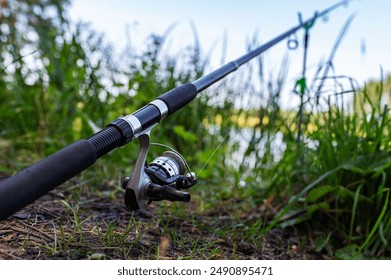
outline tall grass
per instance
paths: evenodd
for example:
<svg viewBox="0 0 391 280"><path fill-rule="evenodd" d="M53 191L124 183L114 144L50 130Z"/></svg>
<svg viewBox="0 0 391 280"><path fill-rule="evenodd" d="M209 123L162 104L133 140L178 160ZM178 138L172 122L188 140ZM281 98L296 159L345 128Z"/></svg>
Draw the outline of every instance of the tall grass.
<svg viewBox="0 0 391 280"><path fill-rule="evenodd" d="M377 257L390 254L390 237L389 198L391 169L390 136L389 132L390 122L390 114L388 105L383 102L382 81L375 92L368 92L367 88L355 91L352 102L348 105L328 97L324 103L327 107L320 111L308 114L308 123L304 141L299 149L301 159L298 163L295 157L296 152L287 149L282 160L274 166L278 170L289 164L291 169L286 173L280 175L294 178L294 180L284 180L293 195L287 200L287 205L282 208L268 228L278 225L283 226L291 226L305 222L313 225L312 230L326 231L328 238L328 243L332 245L338 257L343 258L352 258ZM272 188L277 186L273 184Z"/></svg>
<svg viewBox="0 0 391 280"><path fill-rule="evenodd" d="M274 200L277 204L278 212L274 213L275 217L265 228L265 232L276 226L282 227L308 225L317 251L333 255L339 258L373 258L390 256L391 231L389 191L390 193L391 159L390 145L391 141L389 129L390 125L389 92L385 91L390 85L383 85L383 78L375 86L373 82L361 89L352 78L335 74L331 77L325 69L329 69L333 61L328 61L315 74L311 88L305 88L300 91L301 108L298 113L281 108L280 93L284 83L285 71L283 62L279 77L274 83L276 91L270 86L261 93L266 102L257 110L251 112L251 116L259 118L259 124L253 128L241 165L238 169L243 187L236 190L246 195L257 207ZM330 56L332 59L352 19L350 16L339 35ZM300 77L308 81L308 77Z"/></svg>

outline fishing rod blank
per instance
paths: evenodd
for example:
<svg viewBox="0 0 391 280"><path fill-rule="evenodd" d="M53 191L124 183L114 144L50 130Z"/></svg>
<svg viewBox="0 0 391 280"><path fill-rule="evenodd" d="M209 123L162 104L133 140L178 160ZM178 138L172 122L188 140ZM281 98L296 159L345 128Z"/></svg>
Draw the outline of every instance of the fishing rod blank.
<svg viewBox="0 0 391 280"><path fill-rule="evenodd" d="M319 13L316 13L313 17L282 34L263 45L201 78L191 83L184 84L161 95L145 106L132 114L116 119L105 128L87 139L80 140L64 148L31 166L8 178L0 181L0 220L4 219L36 200L59 185L77 175L92 165L99 158L116 148L124 145L141 136L148 134L151 129L165 118L188 104L202 91L234 71L252 59L309 24L313 23L318 17L324 16L341 6L347 4L349 0L340 2ZM176 193L175 190L164 188L155 185L148 190L157 199L166 197L174 199L180 196L185 200L189 198L186 193ZM173 184L172 177L155 179ZM186 177L182 174L176 173L175 178L186 181ZM176 162L177 156L171 155L170 159L166 156L167 161ZM188 187L195 183L188 181ZM165 195L155 195L160 191Z"/></svg>

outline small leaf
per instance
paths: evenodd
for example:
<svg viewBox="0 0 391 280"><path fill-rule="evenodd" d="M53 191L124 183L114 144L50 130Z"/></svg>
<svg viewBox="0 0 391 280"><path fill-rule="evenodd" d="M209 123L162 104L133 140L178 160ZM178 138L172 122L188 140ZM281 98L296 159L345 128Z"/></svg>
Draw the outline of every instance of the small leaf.
<svg viewBox="0 0 391 280"><path fill-rule="evenodd" d="M319 210L329 209L330 207L328 203L324 202L320 203L314 204L308 207L307 214L308 218L311 218L314 213Z"/></svg>
<svg viewBox="0 0 391 280"><path fill-rule="evenodd" d="M309 192L307 198L307 202L315 202L319 200L319 199L323 197L327 194L337 189L336 188L335 186L320 186L315 188Z"/></svg>
<svg viewBox="0 0 391 280"><path fill-rule="evenodd" d="M305 92L307 88L306 82L306 78L305 77L301 77L303 78L297 80L294 88L294 93L298 94L299 95L304 95Z"/></svg>
<svg viewBox="0 0 391 280"><path fill-rule="evenodd" d="M358 253L359 249L359 246L356 244L351 244L337 250L336 253L336 257L339 259L345 260L360 259L365 259L365 257L360 253Z"/></svg>

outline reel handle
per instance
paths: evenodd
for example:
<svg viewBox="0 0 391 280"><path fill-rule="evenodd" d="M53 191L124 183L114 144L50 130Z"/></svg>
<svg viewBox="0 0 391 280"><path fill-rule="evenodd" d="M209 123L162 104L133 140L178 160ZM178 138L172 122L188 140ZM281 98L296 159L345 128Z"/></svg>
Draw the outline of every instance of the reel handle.
<svg viewBox="0 0 391 280"><path fill-rule="evenodd" d="M151 200L162 200L177 201L188 202L191 200L191 196L189 193L177 190L174 188L166 185L162 185L162 186L157 184L151 183L146 188L146 192L147 196L151 198Z"/></svg>

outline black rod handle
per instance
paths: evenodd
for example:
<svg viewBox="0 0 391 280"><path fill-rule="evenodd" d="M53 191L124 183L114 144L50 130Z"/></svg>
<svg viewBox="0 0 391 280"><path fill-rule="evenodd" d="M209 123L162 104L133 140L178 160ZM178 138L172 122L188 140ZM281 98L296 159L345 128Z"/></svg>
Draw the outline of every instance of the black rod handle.
<svg viewBox="0 0 391 280"><path fill-rule="evenodd" d="M0 181L0 221L4 219L31 203L59 185L78 174L93 164L98 157L98 152L94 145L89 140L81 140L66 147L44 159L8 178Z"/></svg>
<svg viewBox="0 0 391 280"><path fill-rule="evenodd" d="M196 97L198 92L196 86L191 83L187 83L171 90L161 95L157 98L164 101L168 107L168 115L170 115L182 108L189 103Z"/></svg>

